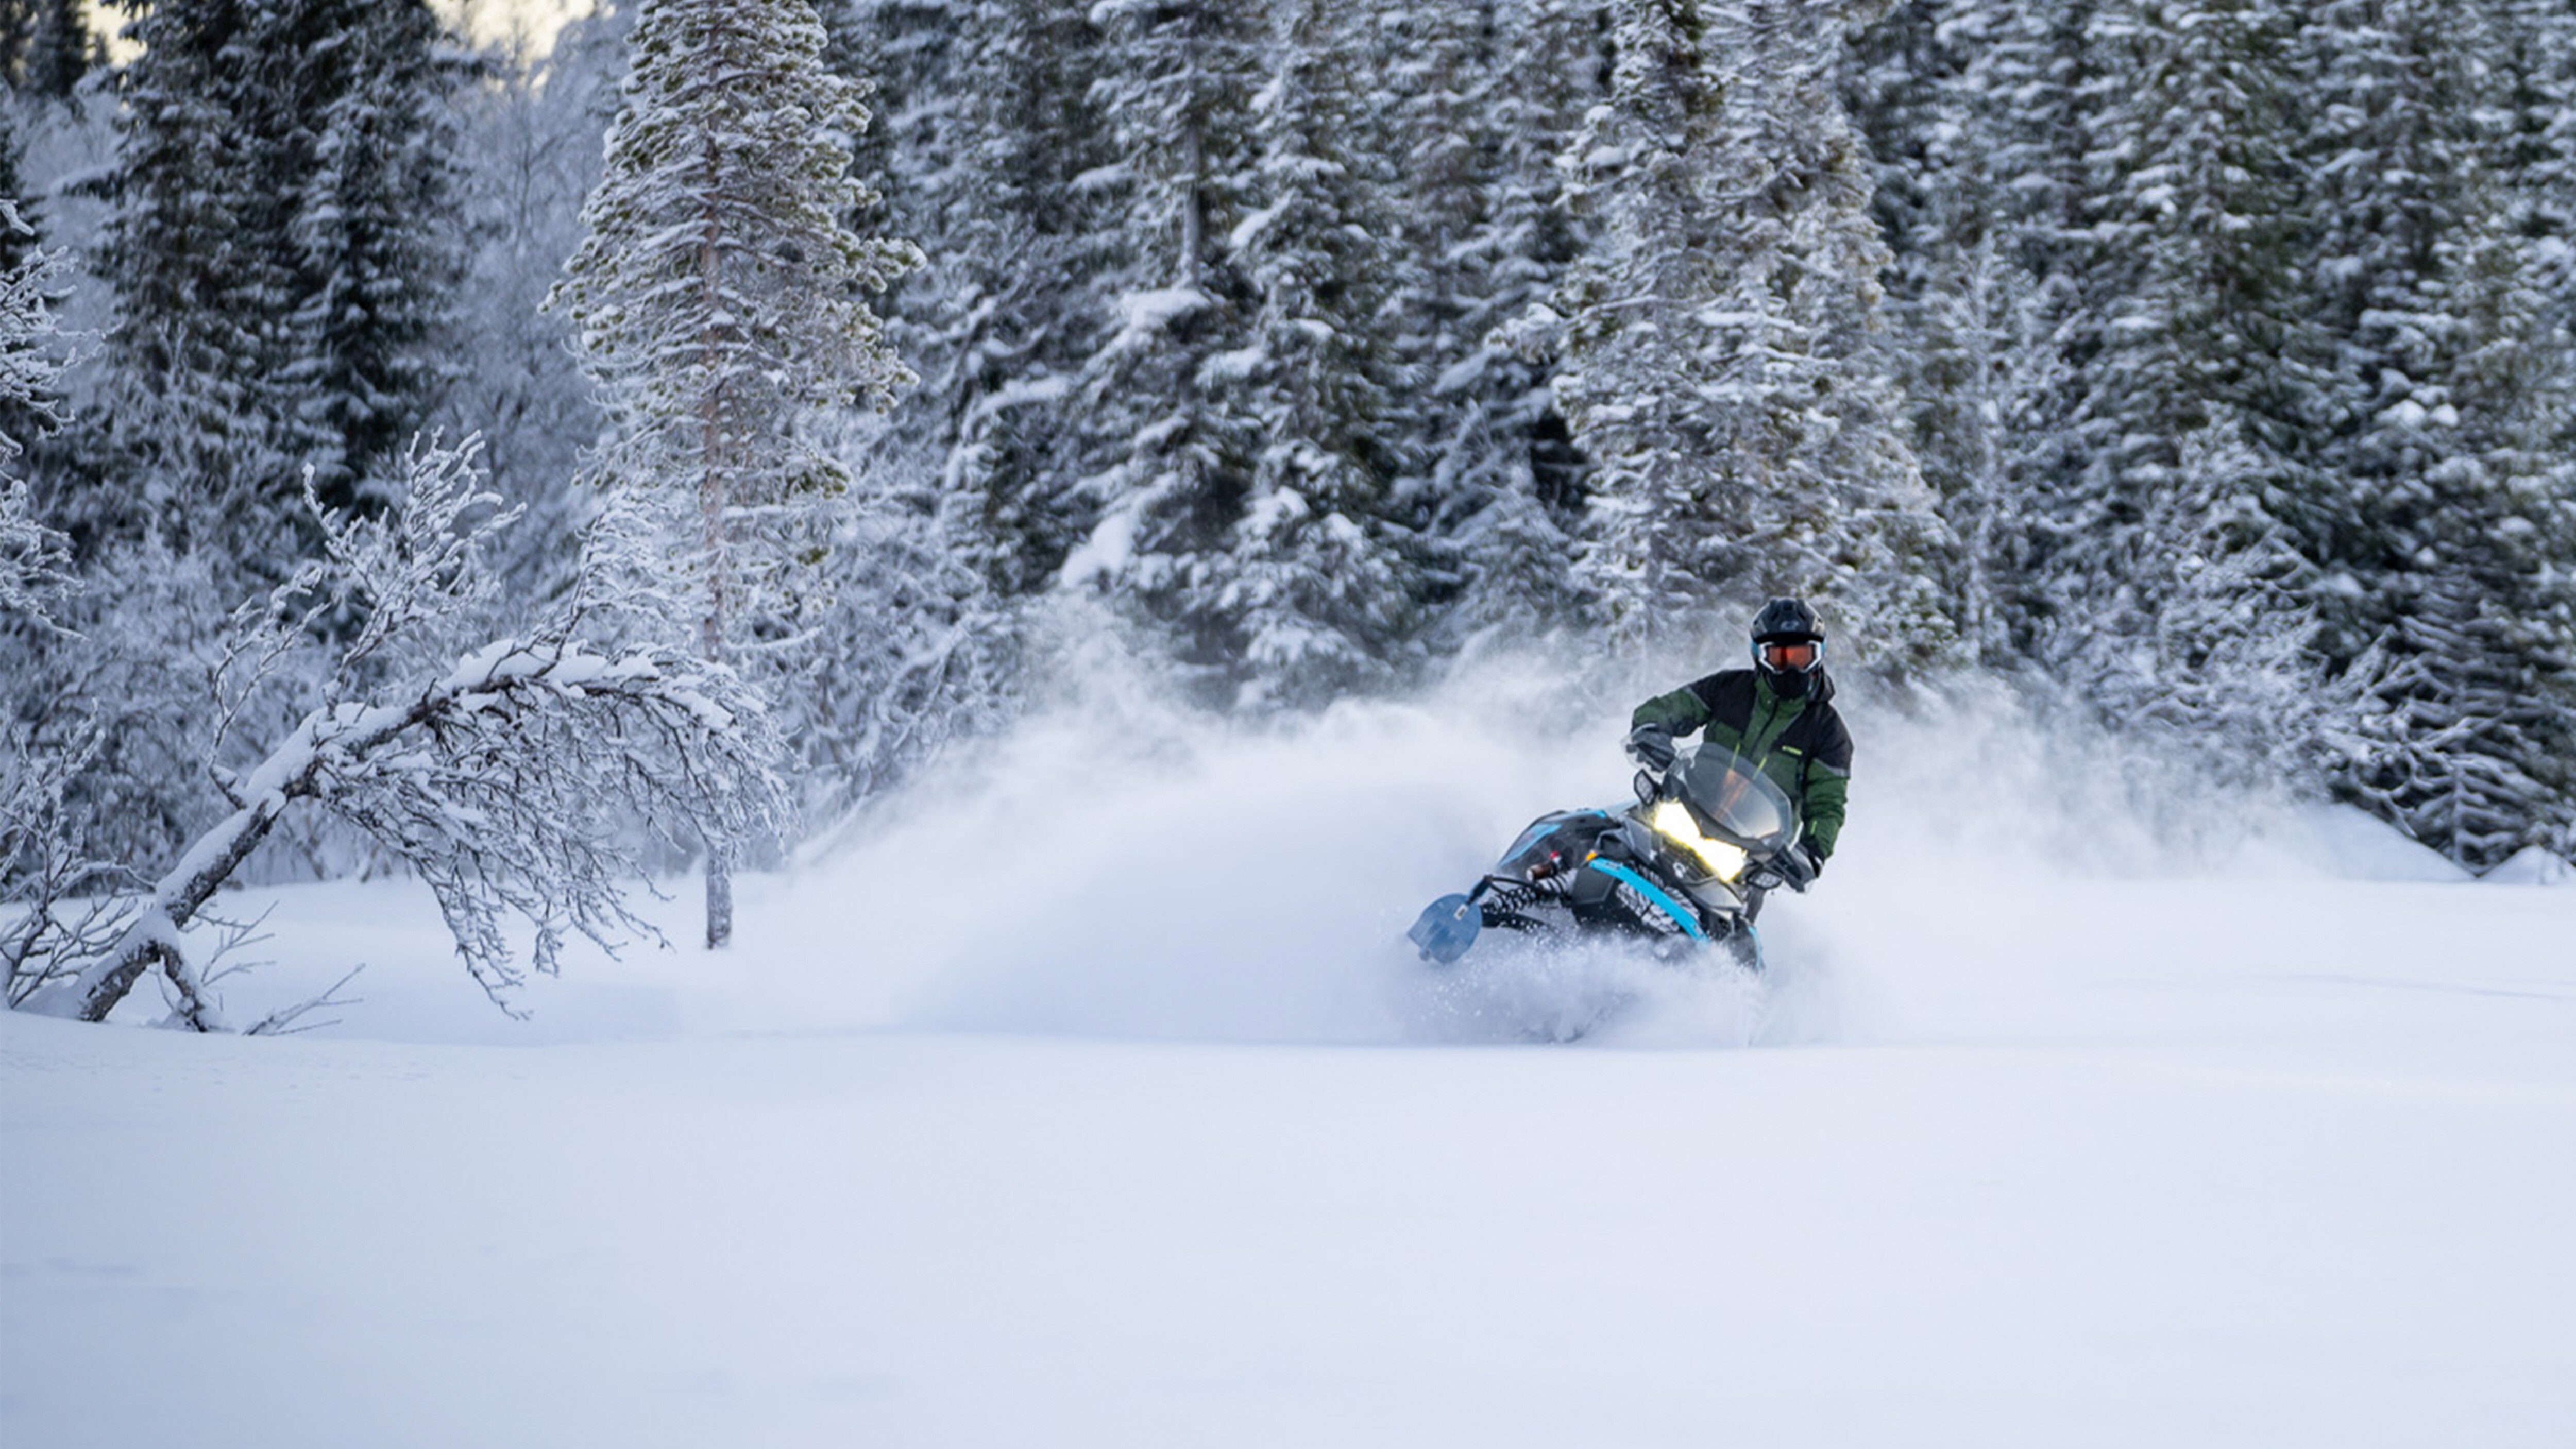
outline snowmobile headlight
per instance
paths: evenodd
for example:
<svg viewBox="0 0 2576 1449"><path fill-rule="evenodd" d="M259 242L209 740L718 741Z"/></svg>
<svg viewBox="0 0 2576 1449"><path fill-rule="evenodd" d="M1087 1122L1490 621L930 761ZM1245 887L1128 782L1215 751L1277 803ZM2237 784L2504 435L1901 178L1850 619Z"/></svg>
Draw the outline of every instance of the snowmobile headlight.
<svg viewBox="0 0 2576 1449"><path fill-rule="evenodd" d="M1649 814L1646 824L1658 834L1687 852L1718 880L1732 884L1742 873L1748 861L1747 853L1739 847L1710 838L1702 833L1688 809L1679 801L1666 800L1657 804Z"/></svg>

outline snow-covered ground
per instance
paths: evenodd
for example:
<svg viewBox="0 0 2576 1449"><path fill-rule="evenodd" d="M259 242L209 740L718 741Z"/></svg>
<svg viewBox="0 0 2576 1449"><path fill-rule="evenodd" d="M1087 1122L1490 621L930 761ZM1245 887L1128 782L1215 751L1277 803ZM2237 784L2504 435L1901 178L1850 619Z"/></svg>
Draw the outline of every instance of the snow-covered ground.
<svg viewBox="0 0 2576 1449"><path fill-rule="evenodd" d="M400 883L277 890L266 969L229 988L245 1018L369 962L336 1028L280 1041L0 1019L0 1445L72 1446L2007 1445L2567 1445L2576 1425L2576 889L2471 881L2355 816L2227 813L1984 727L1907 723L1854 703L1862 754L1847 845L1814 895L1774 907L1769 984L1675 976L1610 953L1425 977L1394 939L1422 901L1474 871L1528 815L1621 792L1614 723L1555 716L1487 679L1473 698L1347 712L1288 735L1219 735L1141 706L1067 714L969 758L797 870L747 881L737 948L576 959L511 1021L449 964L428 902ZM2159 834L2141 822L2163 808L2198 823ZM1538 1041L1611 1011L1576 1045Z"/></svg>

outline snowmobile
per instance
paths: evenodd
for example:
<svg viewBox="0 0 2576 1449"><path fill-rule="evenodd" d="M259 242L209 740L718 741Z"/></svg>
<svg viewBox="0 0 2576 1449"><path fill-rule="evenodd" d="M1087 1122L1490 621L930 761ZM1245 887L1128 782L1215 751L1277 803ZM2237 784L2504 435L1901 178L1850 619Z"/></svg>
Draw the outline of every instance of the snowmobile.
<svg viewBox="0 0 2576 1449"><path fill-rule="evenodd" d="M1424 960L1446 967L1464 957L1486 927L1553 941L1604 933L1646 939L1667 959L1686 958L1707 947L1758 973L1764 964L1755 921L1760 892L1784 886L1803 891L1813 875L1797 845L1802 827L1797 811L1781 789L1733 750L1703 747L1682 752L1665 771L1640 770L1633 782L1637 804L1623 809L1568 810L1542 816L1523 831L1470 891L1444 896L1425 909L1407 934Z"/></svg>

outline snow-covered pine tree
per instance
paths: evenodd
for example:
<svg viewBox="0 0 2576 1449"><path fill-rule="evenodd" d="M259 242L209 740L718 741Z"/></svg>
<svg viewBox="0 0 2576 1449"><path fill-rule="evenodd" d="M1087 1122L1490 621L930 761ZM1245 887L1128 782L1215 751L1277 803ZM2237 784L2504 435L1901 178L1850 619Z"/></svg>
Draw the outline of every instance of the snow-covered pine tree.
<svg viewBox="0 0 2576 1449"><path fill-rule="evenodd" d="M91 0L39 0L37 17L24 70L24 87L30 93L59 101L71 99L83 79L102 59L102 50L91 23Z"/></svg>
<svg viewBox="0 0 2576 1449"><path fill-rule="evenodd" d="M2039 617L2039 652L2055 676L2120 721L2164 720L2236 767L2270 768L2306 740L2317 701L2305 651L2329 498L2298 446L2315 397L2294 284L2297 201L2282 65L2289 28L2266 0L2121 0L2097 10L2089 39L2096 73L2122 79L2091 122L2093 170L2083 198L2091 220L2069 332L2078 397L2071 418L2075 471L2029 499L2038 514L2029 606Z"/></svg>
<svg viewBox="0 0 2576 1449"><path fill-rule="evenodd" d="M273 557L289 468L265 382L280 353L276 316L293 296L282 201L272 190L281 121L258 103L268 68L254 63L253 8L244 0L168 0L136 10L125 32L141 52L116 74L121 108L115 210L96 266L117 294L118 319L105 340L114 374L105 422L118 456L93 494L73 499L65 521L80 533L122 534L156 530L258 563Z"/></svg>
<svg viewBox="0 0 2576 1449"><path fill-rule="evenodd" d="M1920 562L1939 532L1876 351L1878 276L1888 257L1868 214L1870 176L1836 90L1849 5L1755 0L1624 0L1616 9L1618 63L1611 101L1595 109L1576 150L1585 174L1576 204L1592 224L1590 249L1557 296L1568 359L1557 393L1596 470L1592 523L1581 567L1615 639L1644 644L1714 605L1778 592L1815 596L1867 656L1900 667L1943 649L1950 628Z"/></svg>
<svg viewBox="0 0 2576 1449"><path fill-rule="evenodd" d="M915 178L953 181L956 149L951 120L959 106L974 104L957 68L976 64L980 0L817 0L816 10L826 36L823 64L831 73L859 88L859 98L872 114L868 129L850 138L853 174L870 178L887 228L929 246L935 241L924 210L936 205L914 195ZM901 329L900 302L909 280L899 278L889 286L886 311L889 328ZM907 356L915 349L910 338L904 339Z"/></svg>
<svg viewBox="0 0 2576 1449"><path fill-rule="evenodd" d="M64 401L60 384L61 344L52 309L60 299L41 290L59 285L62 256L42 247L34 207L26 199L21 174L21 144L13 108L0 106L0 287L6 287L11 315L0 331L0 458L11 460L13 474L22 479L27 475L26 451L42 436L53 433L64 419Z"/></svg>
<svg viewBox="0 0 2576 1449"><path fill-rule="evenodd" d="M445 199L453 132L444 119L445 73L433 58L440 34L423 0L169 0L137 9L129 33L143 50L121 73L117 204L99 266L116 293L107 426L117 445L104 496L82 500L82 522L132 533L148 523L232 559L254 576L280 567L303 523L301 468L317 465L328 503L382 507L359 480L424 418L439 371L424 360L424 342L454 286L455 238Z"/></svg>
<svg viewBox="0 0 2576 1449"><path fill-rule="evenodd" d="M849 222L873 197L849 169L849 142L869 121L852 85L822 67L824 33L809 0L646 0L635 21L624 104L608 139L604 174L583 212L587 234L549 303L573 319L615 431L590 464L598 481L663 521L693 582L696 643L704 658L722 662L759 634L794 638L815 551L829 543L830 502L847 488L846 470L813 439L812 415L864 403L882 407L911 378L884 341L867 296L922 260L911 244L860 236ZM708 944L730 939L729 840L708 840Z"/></svg>
<svg viewBox="0 0 2576 1449"><path fill-rule="evenodd" d="M2311 105L2306 168L2316 189L2312 310L2331 329L2330 401L2317 432L2321 463L2348 491L2348 523L2335 549L2326 658L2344 682L2342 790L2463 863L2484 869L2530 844L2565 849L2576 810L2576 499L2567 462L2572 375L2560 304L2548 295L2543 248L2514 234L2512 111L2502 91L2514 68L2495 59L2511 42L2492 13L2397 0L2340 0L2317 11L2302 34L2299 75Z"/></svg>
<svg viewBox="0 0 2576 1449"><path fill-rule="evenodd" d="M2553 323L2576 332L2576 13L2560 0L2486 0L2475 61L2484 70L2480 92L2503 126L2487 168L2506 182L2501 198L2510 208L2510 231L2527 239L2554 301Z"/></svg>
<svg viewBox="0 0 2576 1449"><path fill-rule="evenodd" d="M1170 641L1170 654L1220 696L1241 683L1240 636L1227 604L1230 554L1258 444L1257 423L1242 411L1217 359L1243 351L1256 302L1228 244L1255 187L1250 100L1260 83L1264 11L1250 0L1200 0L1175 6L1152 0L1106 0L1093 13L1108 29L1093 95L1112 140L1114 159L1093 178L1117 218L1110 327L1084 367L1076 394L1089 440L1083 450L1106 464L1096 478L1097 522L1065 563L1065 582L1098 590Z"/></svg>
<svg viewBox="0 0 2576 1449"><path fill-rule="evenodd" d="M832 609L824 635L855 641L806 673L780 706L809 762L810 808L825 816L865 799L940 744L1005 719L1022 698L1021 638L1036 598L1048 589L1088 521L1079 488L1100 461L1068 395L1106 324L1102 284L1114 261L1114 228L1081 178L1108 160L1102 126L1087 97L1099 36L1083 12L1043 0L960 0L940 7L851 4L835 39L850 57L880 50L904 63L882 94L897 108L885 122L890 224L944 260L938 269L906 278L887 298L888 331L922 377L882 429L852 428L841 441L860 503L830 564Z"/></svg>
<svg viewBox="0 0 2576 1449"><path fill-rule="evenodd" d="M1522 640L1580 615L1570 568L1582 515L1583 466L1554 403L1552 351L1514 346L1514 325L1558 286L1580 247L1558 164L1588 107L1604 93L1593 11L1578 0L1498 0L1474 6L1430 2L1397 10L1382 20L1384 56L1373 68L1397 89L1379 144L1402 163L1405 238L1413 253L1398 306L1397 354L1426 384L1417 432L1427 466L1396 500L1396 515L1422 532L1432 570L1430 644L1440 652L1487 634Z"/></svg>
<svg viewBox="0 0 2576 1449"><path fill-rule="evenodd" d="M1351 143L1368 106L1356 90L1365 74L1353 22L1367 12L1336 0L1303 0L1283 11L1272 51L1275 69L1253 105L1257 169L1251 207L1226 241L1258 300L1246 347L1212 358L1210 370L1259 429L1245 500L1216 597L1224 628L1239 640L1247 704L1309 706L1391 679L1401 646L1412 637L1418 588L1402 535L1388 517L1390 486L1411 470L1409 421L1399 400L1416 390L1383 334L1402 259L1386 190Z"/></svg>
<svg viewBox="0 0 2576 1449"><path fill-rule="evenodd" d="M1087 97L1100 37L1084 16L1043 0L960 0L945 17L950 73L902 119L909 122L896 224L951 264L907 282L890 304L923 380L897 417L938 491L928 506L946 515L947 548L964 555L1006 601L1027 598L1048 588L1087 521L1073 494L1100 460L1084 456L1082 430L1064 402L1105 326L1104 278L1116 262L1113 224L1087 180L1110 160L1102 123Z"/></svg>
<svg viewBox="0 0 2576 1449"><path fill-rule="evenodd" d="M1857 38L1851 82L1855 112L1878 166L1876 213L1896 260L1888 272L1889 361L1902 385L1914 448L1956 542L1941 554L1945 591L1967 639L1987 665L2009 672L2027 670L2041 613L2028 591L2031 532L2023 524L2074 473L2081 452L2070 436L2077 375L2093 349L2080 299L2083 200L2091 175L2081 140L2104 97L2089 76L2085 28L2092 6L2067 0L1907 0Z"/></svg>
<svg viewBox="0 0 2576 1449"><path fill-rule="evenodd" d="M286 239L291 249L295 306L284 320L284 363L274 379L289 405L291 450L313 473L322 497L378 510L397 502L378 470L422 427L441 390L464 370L426 346L451 318L465 240L456 220L458 128L448 93L457 77L437 21L425 4L361 0L301 0L282 42L300 57L307 153L297 156Z"/></svg>
<svg viewBox="0 0 2576 1449"><path fill-rule="evenodd" d="M46 623L53 598L73 581L67 569L66 538L37 517L25 482L15 475L15 464L33 427L49 423L55 417L61 360L56 347L52 289L61 263L58 255L28 246L0 269L0 423L6 430L0 432L0 620ZM0 233L21 241L33 240L12 199L0 193ZM24 763L16 751L0 767Z"/></svg>

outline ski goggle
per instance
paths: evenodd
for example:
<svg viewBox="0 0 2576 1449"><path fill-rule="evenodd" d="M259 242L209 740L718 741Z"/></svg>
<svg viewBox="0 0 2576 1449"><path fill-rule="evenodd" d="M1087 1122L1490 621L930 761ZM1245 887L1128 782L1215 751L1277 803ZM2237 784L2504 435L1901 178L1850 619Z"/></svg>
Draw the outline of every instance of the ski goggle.
<svg viewBox="0 0 2576 1449"><path fill-rule="evenodd" d="M1803 673L1814 669L1821 661L1822 641L1811 639L1776 639L1757 642L1756 655L1764 667L1772 670Z"/></svg>

